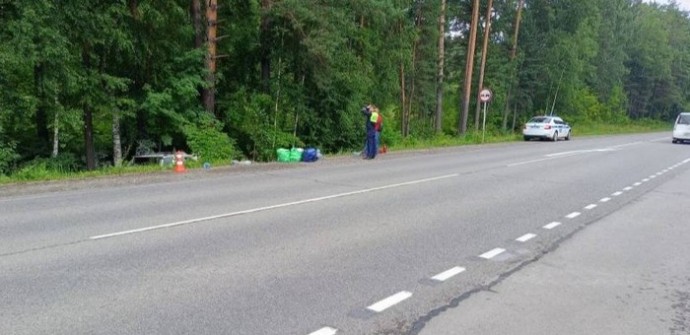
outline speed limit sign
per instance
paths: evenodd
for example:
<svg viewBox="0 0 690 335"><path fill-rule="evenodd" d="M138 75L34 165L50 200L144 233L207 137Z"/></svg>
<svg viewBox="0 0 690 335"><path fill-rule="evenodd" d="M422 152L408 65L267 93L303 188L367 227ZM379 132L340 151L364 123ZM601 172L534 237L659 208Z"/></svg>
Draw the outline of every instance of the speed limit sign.
<svg viewBox="0 0 690 335"><path fill-rule="evenodd" d="M491 92L489 89L484 89L480 91L479 97L481 102L488 102L491 98L492 93Z"/></svg>

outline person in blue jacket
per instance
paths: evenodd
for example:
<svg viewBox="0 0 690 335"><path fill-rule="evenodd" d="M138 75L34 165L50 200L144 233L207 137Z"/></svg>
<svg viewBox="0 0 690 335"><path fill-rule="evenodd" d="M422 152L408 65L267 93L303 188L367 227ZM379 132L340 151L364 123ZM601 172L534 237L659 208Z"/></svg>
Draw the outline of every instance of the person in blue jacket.
<svg viewBox="0 0 690 335"><path fill-rule="evenodd" d="M366 124L366 149L364 155L364 159L374 159L376 156L378 150L376 138L377 134L376 124L379 116L376 107L372 105L368 105L361 110L366 119L365 126Z"/></svg>

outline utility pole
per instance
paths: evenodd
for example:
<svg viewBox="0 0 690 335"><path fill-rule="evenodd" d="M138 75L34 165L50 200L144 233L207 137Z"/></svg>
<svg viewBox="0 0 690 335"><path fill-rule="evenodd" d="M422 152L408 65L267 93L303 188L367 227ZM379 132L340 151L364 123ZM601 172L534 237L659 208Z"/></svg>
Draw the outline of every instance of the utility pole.
<svg viewBox="0 0 690 335"><path fill-rule="evenodd" d="M473 67L475 48L477 27L479 14L479 0L474 0L473 6L473 10L467 54L466 70L465 75L463 98L462 114L460 118L459 131L460 134L465 134L467 129L467 121L468 117L471 92L471 88Z"/></svg>
<svg viewBox="0 0 690 335"><path fill-rule="evenodd" d="M488 42L490 37L491 23L491 16L492 12L493 0L488 0L488 7L485 22L484 38L483 43L482 54L482 58L480 68L480 72L478 89L480 92L478 93L479 95L484 88L483 85L485 72L485 68L488 51ZM476 107L475 120L475 131L477 131L479 126L480 104L478 103Z"/></svg>

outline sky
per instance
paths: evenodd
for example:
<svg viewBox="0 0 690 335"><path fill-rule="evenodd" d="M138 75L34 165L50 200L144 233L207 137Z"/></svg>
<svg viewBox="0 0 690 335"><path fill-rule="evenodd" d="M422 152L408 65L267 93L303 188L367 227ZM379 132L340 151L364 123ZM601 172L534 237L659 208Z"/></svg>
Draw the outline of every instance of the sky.
<svg viewBox="0 0 690 335"><path fill-rule="evenodd" d="M676 0L676 2L681 10L688 11L690 11L690 0ZM666 4L670 2L669 0L647 0L647 2L655 2L661 4Z"/></svg>

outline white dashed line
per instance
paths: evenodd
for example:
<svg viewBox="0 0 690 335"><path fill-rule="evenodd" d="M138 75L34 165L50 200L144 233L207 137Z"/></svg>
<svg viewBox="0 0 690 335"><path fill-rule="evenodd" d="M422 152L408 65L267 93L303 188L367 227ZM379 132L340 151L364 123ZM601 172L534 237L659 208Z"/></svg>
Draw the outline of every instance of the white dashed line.
<svg viewBox="0 0 690 335"><path fill-rule="evenodd" d="M632 187L628 186L629 187L626 187L622 190L627 191L633 190L632 189Z"/></svg>
<svg viewBox="0 0 690 335"><path fill-rule="evenodd" d="M337 329L336 329L329 327L325 327L309 334L310 335L334 335L337 333Z"/></svg>
<svg viewBox="0 0 690 335"><path fill-rule="evenodd" d="M458 266L455 267L448 270L438 274L431 278L434 280L442 282L447 280L465 271L466 269L462 267L456 267Z"/></svg>
<svg viewBox="0 0 690 335"><path fill-rule="evenodd" d="M649 178L646 178L642 180L643 183L646 182L650 181L649 180Z"/></svg>
<svg viewBox="0 0 690 335"><path fill-rule="evenodd" d="M585 210L590 210L595 208L598 206L595 204L591 204L583 208L587 209Z"/></svg>
<svg viewBox="0 0 690 335"><path fill-rule="evenodd" d="M411 297L413 293L405 291L400 292L395 294L378 302L367 307L367 309L379 313L407 299Z"/></svg>
<svg viewBox="0 0 690 335"><path fill-rule="evenodd" d="M559 222L552 222L542 227L545 229L549 229L549 230L554 228L562 224Z"/></svg>
<svg viewBox="0 0 690 335"><path fill-rule="evenodd" d="M506 251L505 249L500 248L496 248L492 250L484 253L479 256L480 257L486 259L491 259L502 253Z"/></svg>
<svg viewBox="0 0 690 335"><path fill-rule="evenodd" d="M528 233L516 239L516 241L523 242L523 243L528 241L537 236L536 234Z"/></svg>
<svg viewBox="0 0 690 335"><path fill-rule="evenodd" d="M565 217L569 219L573 219L577 217L582 213L578 212L574 212L572 213L571 213L565 216Z"/></svg>
<svg viewBox="0 0 690 335"><path fill-rule="evenodd" d="M167 228L223 218L259 212L316 202L366 193L382 190L435 181L449 178L456 177L460 174L451 174L442 176L416 180L400 183L387 185L349 192L308 199L269 206L262 207L234 212L211 216L170 223L117 232L113 233L94 236L88 238L94 240L107 238Z"/></svg>
<svg viewBox="0 0 690 335"><path fill-rule="evenodd" d="M607 202L611 200L611 198L607 197L603 198L599 201L603 203Z"/></svg>
<svg viewBox="0 0 690 335"><path fill-rule="evenodd" d="M614 193L613 192L612 196L618 196L624 193L620 191L618 191Z"/></svg>
<svg viewBox="0 0 690 335"><path fill-rule="evenodd" d="M637 182L632 185L636 187L641 185L641 183L639 182Z"/></svg>

